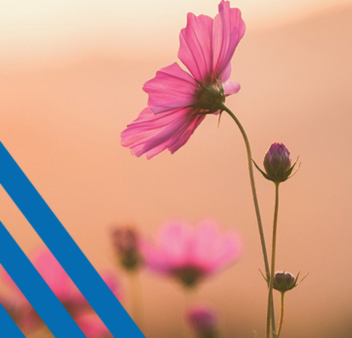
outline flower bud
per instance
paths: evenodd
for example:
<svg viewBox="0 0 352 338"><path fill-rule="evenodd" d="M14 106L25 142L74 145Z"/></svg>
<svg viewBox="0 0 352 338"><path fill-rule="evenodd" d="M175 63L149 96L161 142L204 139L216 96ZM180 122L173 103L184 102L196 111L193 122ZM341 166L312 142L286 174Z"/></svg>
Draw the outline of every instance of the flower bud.
<svg viewBox="0 0 352 338"><path fill-rule="evenodd" d="M288 177L287 173L291 167L291 163L290 154L287 148L283 144L277 143L273 143L264 157L264 167L267 174L273 182L280 182L285 181Z"/></svg>
<svg viewBox="0 0 352 338"><path fill-rule="evenodd" d="M142 259L139 248L139 240L136 232L134 229L126 227L127 228L116 228L112 233L112 238L113 246L121 266L127 270L133 270L139 267L142 262Z"/></svg>
<svg viewBox="0 0 352 338"><path fill-rule="evenodd" d="M277 184L286 180L291 177L292 172L298 160L291 166L290 154L287 148L283 144L279 143L273 143L267 152L264 157L264 167L266 172L260 169L253 159L253 162L255 166L261 173L265 178L272 181Z"/></svg>
<svg viewBox="0 0 352 338"><path fill-rule="evenodd" d="M217 333L217 318L215 312L209 308L203 307L197 306L199 307L195 307L188 311L187 315L187 319L192 328L196 331L198 337L203 338L212 338L217 336L216 331Z"/></svg>
<svg viewBox="0 0 352 338"><path fill-rule="evenodd" d="M297 286L297 282L298 276L296 278L292 273L283 271L279 271L275 273L275 274L273 282L273 288L283 293L292 289Z"/></svg>

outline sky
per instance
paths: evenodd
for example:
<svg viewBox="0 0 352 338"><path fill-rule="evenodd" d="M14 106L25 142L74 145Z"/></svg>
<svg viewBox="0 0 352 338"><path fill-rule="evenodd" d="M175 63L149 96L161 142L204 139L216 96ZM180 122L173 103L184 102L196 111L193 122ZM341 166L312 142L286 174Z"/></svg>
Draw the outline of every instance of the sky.
<svg viewBox="0 0 352 338"><path fill-rule="evenodd" d="M69 51L75 50L78 40L80 48L84 48L81 39L85 39L86 48L98 41L106 46L115 44L116 48L134 48L138 39L138 46L148 46L148 37L155 34L160 40L160 45L168 44L175 33L185 24L186 12L202 13L212 16L216 14L217 1L182 0L175 2L156 0L115 1L107 0L100 1L96 0L59 0L48 1L44 0L9 0L0 2L0 43L2 47L2 57L10 60L23 58L35 60L39 58L41 62L47 60L54 53L64 55ZM258 0L240 0L231 3L241 9L247 25L252 28L264 25L274 25L278 23L302 16L343 3L347 3L351 0L287 0L283 1L275 0L262 1ZM168 38L164 37L166 32L170 34Z"/></svg>

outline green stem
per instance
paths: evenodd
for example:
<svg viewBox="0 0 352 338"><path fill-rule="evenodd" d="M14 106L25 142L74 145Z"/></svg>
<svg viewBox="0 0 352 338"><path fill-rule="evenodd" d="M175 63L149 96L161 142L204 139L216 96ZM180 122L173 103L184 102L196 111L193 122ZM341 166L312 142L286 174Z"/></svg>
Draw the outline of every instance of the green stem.
<svg viewBox="0 0 352 338"><path fill-rule="evenodd" d="M284 296L285 292L281 292L281 303L280 318L277 334L277 338L281 337L280 336L283 324L284 314Z"/></svg>
<svg viewBox="0 0 352 338"><path fill-rule="evenodd" d="M266 334L266 338L270 338L270 328L271 316L273 312L273 285L275 270L276 249L277 231L278 216L279 200L279 183L275 183L275 207L273 225L272 244L272 248L271 267L269 288L268 295L267 318ZM271 331L274 333L277 331L273 330Z"/></svg>
<svg viewBox="0 0 352 338"><path fill-rule="evenodd" d="M189 333L188 323L186 321L186 316L187 312L194 303L195 301L195 288L183 287L184 293L184 305L182 321L182 329L183 327L182 333L182 337L185 338L189 338L190 334Z"/></svg>
<svg viewBox="0 0 352 338"><path fill-rule="evenodd" d="M240 122L230 109L223 105L222 109L228 113L236 123L240 130L244 140L246 148L247 153L248 165L250 180L252 192L253 199L256 215L258 226L260 237L265 268L266 276L268 283L270 278L270 273L267 253L264 235L262 223L260 213L258 200L256 192L254 176L253 171L253 167L251 150L249 141L245 131L243 127Z"/></svg>
<svg viewBox="0 0 352 338"><path fill-rule="evenodd" d="M250 145L247 135L242 125L235 115L233 114L231 110L224 105L222 105L222 110L226 111L231 117L235 122L239 128L244 140L246 148L247 154L248 165L250 180L253 199L260 237L263 257L265 268L266 278L268 286L270 282L270 272L267 253L264 234L260 213L254 178L252 157ZM275 318L273 302L272 300L271 308L272 314L271 312L272 318L271 323L273 332L275 332Z"/></svg>
<svg viewBox="0 0 352 338"><path fill-rule="evenodd" d="M142 299L142 294L138 271L131 271L127 273L127 274L129 278L130 290L130 296L131 316L137 325L142 331L142 313L141 309Z"/></svg>

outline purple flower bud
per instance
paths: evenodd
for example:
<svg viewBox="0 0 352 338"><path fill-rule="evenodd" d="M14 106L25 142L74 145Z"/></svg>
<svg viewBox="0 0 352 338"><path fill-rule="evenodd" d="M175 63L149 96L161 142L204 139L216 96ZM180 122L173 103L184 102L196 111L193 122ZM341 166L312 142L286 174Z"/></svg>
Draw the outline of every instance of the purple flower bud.
<svg viewBox="0 0 352 338"><path fill-rule="evenodd" d="M285 292L292 289L296 286L297 286L297 279L294 275L289 272L281 271L279 271L275 273L273 284L273 288L281 292Z"/></svg>
<svg viewBox="0 0 352 338"><path fill-rule="evenodd" d="M292 172L293 166L291 168L291 163L290 154L287 148L283 144L279 143L273 143L267 152L264 157L264 167L267 174L267 178L277 183L285 181L289 176Z"/></svg>
<svg viewBox="0 0 352 338"><path fill-rule="evenodd" d="M195 307L188 311L187 315L187 319L192 328L196 331L199 337L208 337L206 338L216 337L217 325L217 317L214 311L209 308L205 307L197 306L199 307Z"/></svg>

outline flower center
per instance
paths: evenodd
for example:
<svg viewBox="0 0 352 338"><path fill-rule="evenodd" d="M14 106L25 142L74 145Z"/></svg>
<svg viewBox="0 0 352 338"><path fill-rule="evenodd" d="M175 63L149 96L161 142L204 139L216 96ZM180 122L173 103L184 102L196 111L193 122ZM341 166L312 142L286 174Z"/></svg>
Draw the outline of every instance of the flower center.
<svg viewBox="0 0 352 338"><path fill-rule="evenodd" d="M225 100L225 96L223 88L221 82L216 81L216 82L209 85L205 85L201 84L198 85L198 90L196 96L197 100L194 106L200 108L202 113L213 113L221 109Z"/></svg>
<svg viewBox="0 0 352 338"><path fill-rule="evenodd" d="M194 266L182 266L184 267L177 268L172 271L173 275L180 280L183 285L187 287L191 287L195 286L203 275L203 271L202 271L198 268Z"/></svg>

